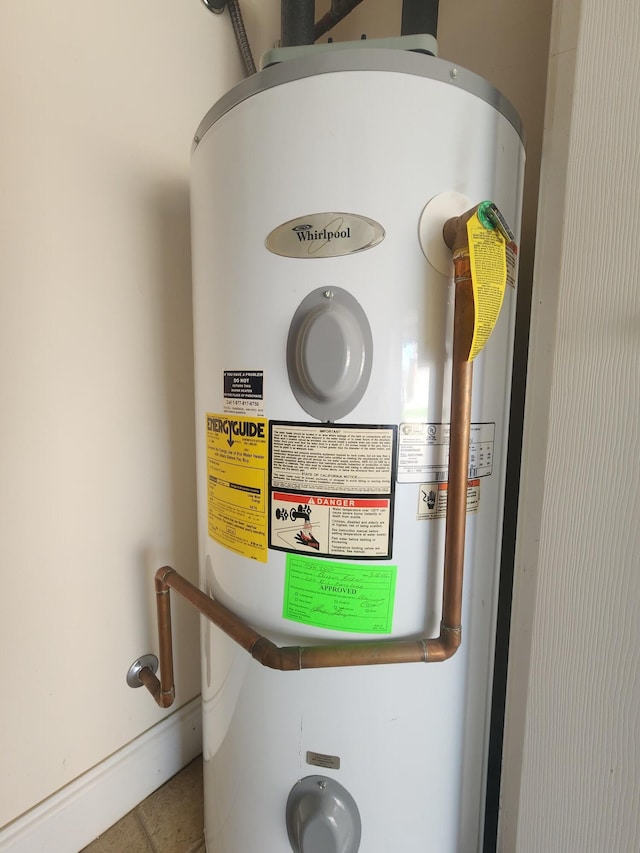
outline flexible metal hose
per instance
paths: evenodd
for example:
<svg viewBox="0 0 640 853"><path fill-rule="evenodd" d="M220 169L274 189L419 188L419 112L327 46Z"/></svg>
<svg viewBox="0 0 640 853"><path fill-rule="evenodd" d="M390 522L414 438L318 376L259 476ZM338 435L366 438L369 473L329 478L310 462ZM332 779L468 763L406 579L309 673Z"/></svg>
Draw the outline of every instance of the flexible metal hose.
<svg viewBox="0 0 640 853"><path fill-rule="evenodd" d="M237 43L239 48L246 77L256 73L256 67L251 50L243 19L238 0L228 0L228 7Z"/></svg>

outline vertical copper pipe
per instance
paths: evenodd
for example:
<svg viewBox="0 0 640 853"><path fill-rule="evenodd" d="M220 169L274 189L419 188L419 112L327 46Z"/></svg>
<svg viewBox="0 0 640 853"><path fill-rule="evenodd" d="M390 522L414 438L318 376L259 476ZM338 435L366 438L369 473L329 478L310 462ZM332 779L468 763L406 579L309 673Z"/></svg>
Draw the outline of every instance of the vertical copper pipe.
<svg viewBox="0 0 640 853"><path fill-rule="evenodd" d="M157 679L153 674L147 675L143 669L138 677L152 694L157 704L161 707L167 708L173 703L175 696L172 645L172 635L171 612L169 589L164 582L160 571L156 573L155 582L159 646L160 678L159 684L156 685Z"/></svg>
<svg viewBox="0 0 640 853"><path fill-rule="evenodd" d="M474 324L474 305L465 225L464 249L454 252L454 279L456 288L454 318L452 379L450 425L449 459L441 629L438 638L426 640L427 661L439 662L450 658L461 644L462 603L468 473L473 365L468 360Z"/></svg>
<svg viewBox="0 0 640 853"><path fill-rule="evenodd" d="M445 565L452 568L444 574L443 608L442 621L444 627L459 630L461 621L462 591L466 522L466 515L473 364L468 359L473 331L473 296L471 279L467 275L467 261L463 256L457 259L455 276L456 286L456 307L454 321L452 398L451 403L449 457L448 502L453 502L452 512L447 514L445 541Z"/></svg>
<svg viewBox="0 0 640 853"><path fill-rule="evenodd" d="M448 516L445 537L445 564L450 570L444 573L443 605L442 622L448 628L459 629L461 620L462 592L462 577L464 561L466 518L469 433L468 423L466 429L460 428L455 430L452 417L450 445L451 461L449 469L448 500L454 502L457 511ZM459 382L461 399L456 401L459 410L470 410L472 371L472 362L461 362L457 369L461 373Z"/></svg>

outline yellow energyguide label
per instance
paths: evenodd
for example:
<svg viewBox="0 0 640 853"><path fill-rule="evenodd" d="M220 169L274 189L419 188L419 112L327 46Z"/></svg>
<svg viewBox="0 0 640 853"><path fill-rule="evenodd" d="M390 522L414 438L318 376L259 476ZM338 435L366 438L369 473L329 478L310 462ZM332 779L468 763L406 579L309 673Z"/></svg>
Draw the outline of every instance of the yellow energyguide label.
<svg viewBox="0 0 640 853"><path fill-rule="evenodd" d="M474 303L474 330L468 360L473 360L485 346L496 324L503 301L507 279L506 240L498 230L486 228L475 213L469 220L467 224Z"/></svg>
<svg viewBox="0 0 640 853"><path fill-rule="evenodd" d="M267 561L267 532L268 524L267 503L268 453L268 426L266 418L251 418L222 414L208 414L206 418L208 531L210 537L225 547L245 557L263 562Z"/></svg>

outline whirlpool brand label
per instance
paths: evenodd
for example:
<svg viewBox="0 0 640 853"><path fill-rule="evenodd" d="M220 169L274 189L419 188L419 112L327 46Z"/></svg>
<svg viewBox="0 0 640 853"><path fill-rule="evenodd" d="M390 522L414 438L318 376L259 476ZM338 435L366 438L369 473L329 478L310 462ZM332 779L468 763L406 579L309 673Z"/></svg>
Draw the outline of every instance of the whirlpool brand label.
<svg viewBox="0 0 640 853"><path fill-rule="evenodd" d="M382 226L374 220L358 215L346 213L327 212L312 214L291 220L279 226L270 233L265 242L267 249L277 255L294 258L322 258L346 255L371 248L379 244L385 238L385 232Z"/></svg>

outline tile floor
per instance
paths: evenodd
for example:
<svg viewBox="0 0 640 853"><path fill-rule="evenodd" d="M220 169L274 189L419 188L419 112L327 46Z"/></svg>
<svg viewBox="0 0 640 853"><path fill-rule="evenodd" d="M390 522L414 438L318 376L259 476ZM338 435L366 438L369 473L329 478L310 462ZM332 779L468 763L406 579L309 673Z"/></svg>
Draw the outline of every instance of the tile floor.
<svg viewBox="0 0 640 853"><path fill-rule="evenodd" d="M203 826L202 760L200 756L190 764L84 849L81 853L150 853L205 853Z"/></svg>

